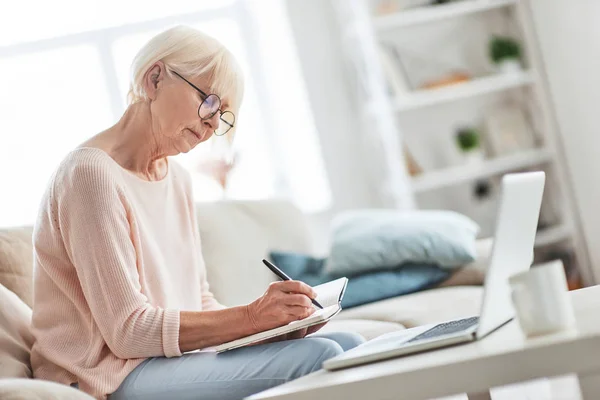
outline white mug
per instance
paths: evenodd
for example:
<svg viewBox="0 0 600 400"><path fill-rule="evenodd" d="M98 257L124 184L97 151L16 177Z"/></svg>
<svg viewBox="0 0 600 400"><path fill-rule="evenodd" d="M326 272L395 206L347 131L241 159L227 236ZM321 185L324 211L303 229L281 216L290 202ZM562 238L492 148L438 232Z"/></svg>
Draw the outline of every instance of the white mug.
<svg viewBox="0 0 600 400"><path fill-rule="evenodd" d="M525 272L510 277L511 294L518 321L525 335L529 337L574 329L575 325L575 318L567 283L563 264L559 259L542 265L536 266Z"/></svg>

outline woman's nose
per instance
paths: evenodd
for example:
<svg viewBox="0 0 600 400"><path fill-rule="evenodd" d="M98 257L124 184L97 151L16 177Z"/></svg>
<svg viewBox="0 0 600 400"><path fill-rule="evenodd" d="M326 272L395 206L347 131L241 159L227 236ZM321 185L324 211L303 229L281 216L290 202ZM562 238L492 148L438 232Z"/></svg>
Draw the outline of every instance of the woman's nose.
<svg viewBox="0 0 600 400"><path fill-rule="evenodd" d="M208 127L214 131L216 131L219 127L220 119L219 112L216 112L212 117L207 119L203 120L203 124Z"/></svg>

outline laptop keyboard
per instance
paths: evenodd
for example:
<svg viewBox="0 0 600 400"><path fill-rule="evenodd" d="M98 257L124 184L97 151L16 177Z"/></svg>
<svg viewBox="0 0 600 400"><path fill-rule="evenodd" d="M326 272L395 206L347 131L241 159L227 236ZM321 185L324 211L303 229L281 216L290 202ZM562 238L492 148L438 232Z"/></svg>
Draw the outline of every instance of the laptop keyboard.
<svg viewBox="0 0 600 400"><path fill-rule="evenodd" d="M445 323L439 324L409 340L407 343L409 343L421 340L428 339L440 336L451 334L462 331L471 327L477 324L479 320L479 317L473 317L469 318L456 320Z"/></svg>

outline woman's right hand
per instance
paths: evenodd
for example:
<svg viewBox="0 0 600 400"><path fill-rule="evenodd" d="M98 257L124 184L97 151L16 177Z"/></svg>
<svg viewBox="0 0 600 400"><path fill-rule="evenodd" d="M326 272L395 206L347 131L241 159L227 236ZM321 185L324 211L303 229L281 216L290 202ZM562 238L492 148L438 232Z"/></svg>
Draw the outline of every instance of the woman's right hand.
<svg viewBox="0 0 600 400"><path fill-rule="evenodd" d="M281 326L293 321L305 318L312 314L315 310L310 299L316 298L316 293L311 287L300 281L289 280L291 281L280 281L271 283L265 293L259 298L247 306L249 318L254 328L258 331L266 330Z"/></svg>

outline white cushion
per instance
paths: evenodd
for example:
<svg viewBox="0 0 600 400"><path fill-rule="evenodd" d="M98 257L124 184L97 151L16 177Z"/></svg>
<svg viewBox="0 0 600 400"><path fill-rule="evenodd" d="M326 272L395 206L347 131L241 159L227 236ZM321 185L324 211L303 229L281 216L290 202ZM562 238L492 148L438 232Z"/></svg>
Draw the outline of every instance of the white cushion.
<svg viewBox="0 0 600 400"><path fill-rule="evenodd" d="M483 292L483 288L474 286L470 287L464 286L435 289L389 299L349 309L344 310L335 318L342 319L369 319L383 321L395 322L403 325L407 328L465 317L469 317L479 315Z"/></svg>
<svg viewBox="0 0 600 400"><path fill-rule="evenodd" d="M303 253L311 253L310 239L305 219L301 212L288 201L227 201L212 203L197 203L197 212L204 259L206 264L208 280L212 292L221 303L230 306L250 303L265 292L269 283L277 279L260 261L272 250L291 251Z"/></svg>
<svg viewBox="0 0 600 400"><path fill-rule="evenodd" d="M17 295L6 288L2 285L0 285L0 332L0 378L9 378L13 377L28 378L32 376L30 364L30 352L33 341L33 337L30 330L32 311Z"/></svg>
<svg viewBox="0 0 600 400"><path fill-rule="evenodd" d="M340 332L354 332L362 335L366 340L370 340L387 333L399 331L405 329L402 325L392 322L366 320L342 319L343 320L334 319L329 322L322 328L318 331L319 333Z"/></svg>

